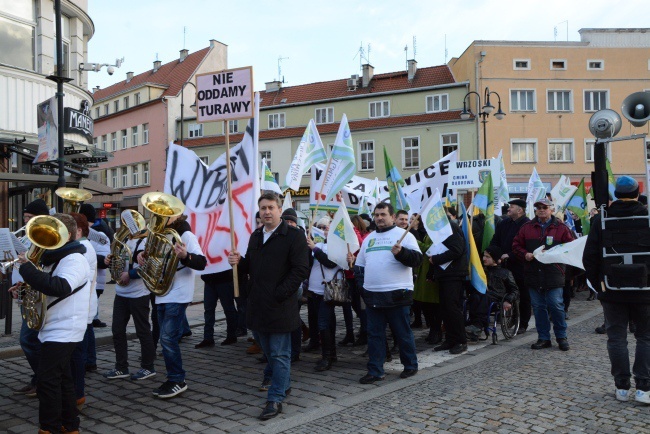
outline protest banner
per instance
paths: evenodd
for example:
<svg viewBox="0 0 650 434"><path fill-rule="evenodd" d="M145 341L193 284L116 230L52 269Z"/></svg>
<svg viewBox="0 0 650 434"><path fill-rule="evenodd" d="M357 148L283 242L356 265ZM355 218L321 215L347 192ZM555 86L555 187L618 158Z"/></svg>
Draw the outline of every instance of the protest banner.
<svg viewBox="0 0 650 434"><path fill-rule="evenodd" d="M253 74L252 67L239 68L196 75L196 85L197 123L251 118L254 114Z"/></svg>
<svg viewBox="0 0 650 434"><path fill-rule="evenodd" d="M479 160L456 161L450 168L450 177L449 188L456 190L461 189L478 189L483 183L487 175L491 173L493 186L497 188L501 185L501 163L499 159L485 159ZM498 194L498 191L494 193Z"/></svg>

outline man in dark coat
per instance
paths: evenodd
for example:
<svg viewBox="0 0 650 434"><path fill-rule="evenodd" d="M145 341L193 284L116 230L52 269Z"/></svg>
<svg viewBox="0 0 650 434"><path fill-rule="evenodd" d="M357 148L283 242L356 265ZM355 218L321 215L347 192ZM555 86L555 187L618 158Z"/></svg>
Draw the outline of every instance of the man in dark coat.
<svg viewBox="0 0 650 434"><path fill-rule="evenodd" d="M300 327L300 322L297 292L302 281L307 278L309 271L308 259L305 253L307 248L306 238L301 230L289 226L281 217L282 210L279 197L273 193L265 193L260 196L258 203L263 226L255 230L250 238L246 254L244 258L236 251L232 251L227 259L231 265L240 264L242 271L250 275L247 311L247 327L253 331L256 340L260 345L271 366L272 372L271 386L268 391L267 404L260 416L262 420L273 418L282 411L282 402L290 385L291 332Z"/></svg>
<svg viewBox="0 0 650 434"><path fill-rule="evenodd" d="M489 245L499 247L502 251L501 260L504 268L510 270L519 289L520 297L520 326L518 334L522 334L527 330L529 321L531 316L531 309L530 296L524 284L524 263L516 255L512 254L512 247L513 241L522 226L530 220L526 215L526 202L522 199L515 199L510 201L507 213L507 217L503 218L496 226L495 233Z"/></svg>
<svg viewBox="0 0 650 434"><path fill-rule="evenodd" d="M605 237L601 224L601 215L597 213L592 224L583 255L583 262L588 280L597 292L604 310L606 332L608 336L607 347L615 383L615 398L621 401L627 401L630 395L631 377L627 338L627 326L630 321L634 321L636 328L634 335L636 339L636 349L633 370L636 386L635 400L650 405L650 290L625 290L605 289L603 284L605 275L610 286L618 287L617 280L622 278L613 272L612 261L603 259L603 247L607 247L607 253L647 253L650 242L650 232L646 219L610 221L606 221ZM616 200L607 208L606 217L613 219L633 216L648 217L648 209L638 201L639 186L636 180L627 176L620 176L616 182L615 191ZM628 266L617 264L621 269L624 279L629 281L620 286L642 287L648 276L647 260L644 268L636 261ZM634 275L633 270L642 269L646 275ZM621 257L613 257L613 263L621 262ZM642 259L643 255L637 257Z"/></svg>

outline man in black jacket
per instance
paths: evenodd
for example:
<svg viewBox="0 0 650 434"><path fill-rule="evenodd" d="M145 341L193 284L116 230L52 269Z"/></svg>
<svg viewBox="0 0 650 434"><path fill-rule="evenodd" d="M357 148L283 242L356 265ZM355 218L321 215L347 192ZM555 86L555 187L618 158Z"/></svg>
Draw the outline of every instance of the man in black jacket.
<svg viewBox="0 0 650 434"><path fill-rule="evenodd" d="M603 307L608 338L607 347L615 383L615 398L621 401L628 401L631 375L627 339L627 326L631 319L636 325L635 337L637 341L633 370L636 386L635 400L650 405L650 290L627 290L605 289L604 282L605 276L610 286L616 287L621 286L639 287L648 286L648 260L643 264L637 263L627 266L620 264L622 257L617 257L612 261L603 258L603 247L610 253L647 253L650 242L650 231L647 220L649 210L638 201L639 185L632 177L622 176L616 181L615 192L616 200L607 208L606 218L639 216L647 219L606 221L604 233L601 224L602 214L595 215L583 254L583 262L588 280L596 291ZM634 274L634 270L640 270L646 275ZM617 266L621 268L622 276L616 273ZM644 255L637 256L643 260Z"/></svg>
<svg viewBox="0 0 650 434"><path fill-rule="evenodd" d="M272 384L268 391L266 407L259 417L264 420L277 416L282 410L282 403L290 386L291 332L300 327L300 322L297 292L302 281L308 277L309 269L306 238L300 229L291 227L281 219L282 208L279 197L273 193L266 193L261 195L258 201L259 210L263 225L251 234L246 254L243 259L237 250L229 253L228 260L231 265L239 264L243 271L250 275L247 311L247 327L253 331L255 339L260 345L272 368Z"/></svg>
<svg viewBox="0 0 650 434"><path fill-rule="evenodd" d="M531 307L530 296L524 284L524 264L516 255L512 254L512 245L514 239L522 225L530 220L526 215L526 202L522 199L514 199L509 202L507 217L501 220L496 226L496 230L490 245L499 247L503 253L501 257L503 267L510 270L520 291L520 326L518 334L522 334L527 330L529 321L531 316Z"/></svg>

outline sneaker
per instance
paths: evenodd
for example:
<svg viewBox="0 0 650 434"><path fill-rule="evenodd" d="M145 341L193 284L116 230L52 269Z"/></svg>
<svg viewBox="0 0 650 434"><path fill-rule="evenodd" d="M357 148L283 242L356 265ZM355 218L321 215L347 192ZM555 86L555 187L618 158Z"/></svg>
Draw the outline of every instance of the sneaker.
<svg viewBox="0 0 650 434"><path fill-rule="evenodd" d="M14 395L24 395L29 396L32 394L36 394L36 385L34 385L30 383L28 383L28 384L21 388L17 389L13 389L13 391L12 391Z"/></svg>
<svg viewBox="0 0 650 434"><path fill-rule="evenodd" d="M650 404L650 391L646 391L636 390L635 396L635 400L642 403L646 404Z"/></svg>
<svg viewBox="0 0 650 434"><path fill-rule="evenodd" d="M628 401L630 395L629 390L625 389L616 389L615 392L615 396L617 400L622 401Z"/></svg>
<svg viewBox="0 0 650 434"><path fill-rule="evenodd" d="M103 328L107 327L107 324L98 319L94 319L92 322L92 326L95 328Z"/></svg>
<svg viewBox="0 0 650 434"><path fill-rule="evenodd" d="M131 377L128 371L128 369L124 371L113 369L103 374L104 377L108 379L115 379Z"/></svg>
<svg viewBox="0 0 650 434"><path fill-rule="evenodd" d="M449 351L450 354L454 355L458 355L467 353L468 349L466 344L455 344Z"/></svg>
<svg viewBox="0 0 650 434"><path fill-rule="evenodd" d="M131 375L131 380L137 381L139 380L143 380L152 377L156 375L156 373L157 372L148 370L149 369L142 368L136 373Z"/></svg>
<svg viewBox="0 0 650 434"><path fill-rule="evenodd" d="M361 384L372 384L378 381L380 381L384 380L384 376L380 377L374 376L370 374L366 374L366 375L362 377L359 381Z"/></svg>
<svg viewBox="0 0 650 434"><path fill-rule="evenodd" d="M483 329L477 326L473 325L470 325L465 327L465 331L467 335L479 335L482 333Z"/></svg>
<svg viewBox="0 0 650 434"><path fill-rule="evenodd" d="M259 387L259 391L265 392L269 390L271 383L271 379L264 379Z"/></svg>
<svg viewBox="0 0 650 434"><path fill-rule="evenodd" d="M187 384L184 382L174 382L168 380L159 388L153 391L154 396L162 399L166 399L174 397L187 390Z"/></svg>

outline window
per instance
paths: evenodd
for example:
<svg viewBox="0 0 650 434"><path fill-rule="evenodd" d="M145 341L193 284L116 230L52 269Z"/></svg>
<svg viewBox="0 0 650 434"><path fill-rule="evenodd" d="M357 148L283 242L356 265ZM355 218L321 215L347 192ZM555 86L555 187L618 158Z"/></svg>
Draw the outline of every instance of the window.
<svg viewBox="0 0 650 434"><path fill-rule="evenodd" d="M276 113L274 114L269 114L268 117L268 129L274 129L285 128L285 113Z"/></svg>
<svg viewBox="0 0 650 434"><path fill-rule="evenodd" d="M388 100L383 100L385 101L381 101L373 102L369 103L369 117L372 118L385 117L390 116L390 104Z"/></svg>
<svg viewBox="0 0 650 434"><path fill-rule="evenodd" d="M260 168L262 159L266 159L266 164L270 171L272 167L271 160L271 151L260 151Z"/></svg>
<svg viewBox="0 0 650 434"><path fill-rule="evenodd" d="M132 142L131 146L134 147L138 146L138 128L139 127L135 126L131 128L132 132Z"/></svg>
<svg viewBox="0 0 650 434"><path fill-rule="evenodd" d="M573 161L573 140L558 140L550 139L548 145L548 159L549 163L564 163Z"/></svg>
<svg viewBox="0 0 650 434"><path fill-rule="evenodd" d="M536 160L536 140L513 140L511 143L511 163L534 163Z"/></svg>
<svg viewBox="0 0 650 434"><path fill-rule="evenodd" d="M207 156L202 156L198 158L207 166L209 166L209 157Z"/></svg>
<svg viewBox="0 0 650 434"><path fill-rule="evenodd" d="M138 186L139 184L139 170L138 165L133 165L132 168L132 185L134 186Z"/></svg>
<svg viewBox="0 0 650 434"><path fill-rule="evenodd" d="M129 96L125 96L123 99L124 103L124 108L125 110L129 108Z"/></svg>
<svg viewBox="0 0 650 434"><path fill-rule="evenodd" d="M118 112L119 110L119 100L115 100L114 103L114 112Z"/></svg>
<svg viewBox="0 0 650 434"><path fill-rule="evenodd" d="M203 137L203 124L189 124L188 129L188 134L189 138Z"/></svg>
<svg viewBox="0 0 650 434"><path fill-rule="evenodd" d="M111 151L113 152L117 151L117 133L112 133L111 136Z"/></svg>
<svg viewBox="0 0 650 434"><path fill-rule="evenodd" d="M315 124L325 124L334 122L334 110L332 106L327 108L319 108L315 109Z"/></svg>
<svg viewBox="0 0 650 434"><path fill-rule="evenodd" d="M108 104L104 104L104 115L108 115L109 113L109 104L107 103Z"/></svg>
<svg viewBox="0 0 650 434"><path fill-rule="evenodd" d="M587 139L585 142L585 162L594 162L594 150L595 140L591 139ZM607 158L611 161L612 159L611 148L609 143L605 143L605 149Z"/></svg>
<svg viewBox="0 0 650 434"><path fill-rule="evenodd" d="M453 152L454 151L458 150L459 146L459 133L449 133L447 134L441 134L440 139L442 154L443 157Z"/></svg>
<svg viewBox="0 0 650 434"><path fill-rule="evenodd" d="M128 134L126 129L125 129L121 131L122 137L122 149L127 149L128 145Z"/></svg>
<svg viewBox="0 0 650 434"><path fill-rule="evenodd" d="M562 59L551 59L550 68L552 70L566 70L566 60Z"/></svg>
<svg viewBox="0 0 650 434"><path fill-rule="evenodd" d="M100 114L100 109L98 106L95 110L95 119L99 118Z"/></svg>
<svg viewBox="0 0 650 434"><path fill-rule="evenodd" d="M441 94L437 95L431 95L426 97L426 113L436 112L447 111L449 110L448 103L448 94Z"/></svg>
<svg viewBox="0 0 650 434"><path fill-rule="evenodd" d="M513 69L516 70L530 70L530 59L513 59Z"/></svg>
<svg viewBox="0 0 650 434"><path fill-rule="evenodd" d="M359 170L362 171L369 171L374 170L375 166L374 145L374 141L360 141L359 144L360 165Z"/></svg>
<svg viewBox="0 0 650 434"><path fill-rule="evenodd" d="M118 188L118 170L116 169L111 169L111 175L112 187L114 188Z"/></svg>
<svg viewBox="0 0 650 434"><path fill-rule="evenodd" d="M149 132L148 123L144 124L143 125L143 145L145 145L149 143Z"/></svg>
<svg viewBox="0 0 650 434"><path fill-rule="evenodd" d="M107 149L107 135L103 135L102 138L102 149L105 150Z"/></svg>
<svg viewBox="0 0 650 434"><path fill-rule="evenodd" d="M403 138L402 141L403 168L404 169L419 169L419 137L410 137L408 138Z"/></svg>
<svg viewBox="0 0 650 434"><path fill-rule="evenodd" d="M123 167L121 168L122 178L122 187L128 187L128 169L127 167Z"/></svg>
<svg viewBox="0 0 650 434"><path fill-rule="evenodd" d="M547 90L547 111L552 112L550 111L572 112L571 101L571 90Z"/></svg>
<svg viewBox="0 0 650 434"><path fill-rule="evenodd" d="M140 100L140 94L139 92L134 94L134 105L139 105L141 101Z"/></svg>
<svg viewBox="0 0 650 434"><path fill-rule="evenodd" d="M95 136L95 138L93 138L93 145L96 149L98 146L98 140Z"/></svg>
<svg viewBox="0 0 650 434"><path fill-rule="evenodd" d="M599 60L589 59L591 60L587 60L587 70L604 70L604 60L598 59Z"/></svg>
<svg viewBox="0 0 650 434"><path fill-rule="evenodd" d="M510 111L535 111L535 90L510 90Z"/></svg>
<svg viewBox="0 0 650 434"><path fill-rule="evenodd" d="M143 163L142 168L143 166L143 184L145 185L149 185L149 163Z"/></svg>
<svg viewBox="0 0 650 434"><path fill-rule="evenodd" d="M238 120L231 120L228 122L229 134L239 133L238 132Z"/></svg>
<svg viewBox="0 0 650 434"><path fill-rule="evenodd" d="M594 112L603 109L608 108L608 90L584 90L584 112Z"/></svg>
<svg viewBox="0 0 650 434"><path fill-rule="evenodd" d="M12 1L3 1L0 13L0 32L2 36L0 39L0 63L6 64L34 71L35 69L35 33L36 25L34 1L24 1L20 2Z"/></svg>

